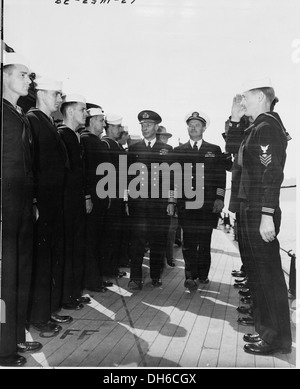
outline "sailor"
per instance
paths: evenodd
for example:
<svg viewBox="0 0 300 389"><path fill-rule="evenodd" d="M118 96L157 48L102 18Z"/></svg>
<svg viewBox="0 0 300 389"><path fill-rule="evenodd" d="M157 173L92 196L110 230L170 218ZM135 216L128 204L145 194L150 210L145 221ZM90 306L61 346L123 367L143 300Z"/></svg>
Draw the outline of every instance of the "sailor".
<svg viewBox="0 0 300 389"><path fill-rule="evenodd" d="M41 332L58 332L63 328L58 324L69 324L73 319L69 316L62 316L57 313L61 307L64 260L63 205L63 185L68 159L66 149L59 135L51 114L57 111L61 103L62 82L41 76L35 79L36 103L36 108L31 108L26 115L31 125L34 143L35 199L39 213L39 217L35 225L33 274L30 307L29 312L29 321L34 328Z"/></svg>
<svg viewBox="0 0 300 389"><path fill-rule="evenodd" d="M238 163L241 169L241 174L238 197L241 199L240 216L243 243L247 246L247 250L249 257L247 269L253 303L254 323L256 334L248 334L244 335L245 344L244 351L255 355L270 355L277 352L289 353L292 343L287 288L281 264L280 249L277 237L280 228L281 214L279 203L280 186L283 180L283 174L286 157L286 151L288 137L278 113L270 112L275 93L269 78L257 80L251 80L243 86L243 94L235 97L233 101L231 120L237 127L243 115L253 118L253 122L245 132L238 154Z"/></svg>
<svg viewBox="0 0 300 389"><path fill-rule="evenodd" d="M120 270L118 266L121 255L122 235L122 228L125 215L125 205L123 196L119 197L119 180L116 179L115 196L111 195L109 197L109 206L105 218L105 228L103 240L103 264L104 286L112 286L114 278L126 276L126 272ZM126 156L126 151L118 141L123 130L122 124L123 118L120 114L112 113L107 113L105 120L105 130L106 134L102 137L101 141L106 154L106 162L109 162L113 167L117 177L119 177L120 168L120 156Z"/></svg>
<svg viewBox="0 0 300 389"><path fill-rule="evenodd" d="M4 303L1 307L6 306L5 322L0 325L0 366L23 366L27 359L17 353L30 352L35 352L41 349L42 345L38 342L26 342L25 330L30 288L32 268L33 234L33 182L32 159L32 136L29 123L17 103L19 96L27 96L30 83L28 61L16 53L4 53L3 72L3 122L2 185L2 260L1 299Z"/></svg>
<svg viewBox="0 0 300 389"><path fill-rule="evenodd" d="M104 242L104 237L105 217L108 207L108 199L102 199L98 197L96 191L97 183L100 178L97 174L97 167L103 162L105 162L105 148L101 139L105 124L105 116L102 108L100 106L94 107L87 110L88 115L86 119L85 128L80 135L80 140L84 150L85 172L85 177L86 187L91 196L92 206L91 212L86 214L86 250L84 270L84 279L83 283L84 287L90 291L97 292L104 292L108 289L103 285L102 265L101 261Z"/></svg>
<svg viewBox="0 0 300 389"><path fill-rule="evenodd" d="M65 263L63 289L63 309L79 310L83 308L83 303L90 303L90 298L82 296L85 253L85 226L86 214L92 212L92 206L91 195L87 192L85 187L84 166L83 148L80 142L80 136L77 131L84 126L87 115L85 98L79 94L66 94L63 99L60 109L63 116L63 123L57 128L68 152L69 164L69 168L66 173L64 192L64 216L65 238Z"/></svg>
<svg viewBox="0 0 300 389"><path fill-rule="evenodd" d="M187 114L185 120L188 127L188 133L190 138L188 142L174 149L176 160L180 161L182 166L183 176L183 187L186 187L187 180L191 178L191 188L199 198L189 198L184 191L182 198L178 198L178 210L179 222L183 231L183 254L185 262L185 279L184 286L190 290L194 290L198 288L197 280L202 284L208 284L209 280L208 276L211 264L211 238L213 229L217 226L219 215L224 206L224 201L226 181L226 173L221 151L220 146L206 142L203 138L203 134L210 124L210 118L203 112L198 109ZM190 165L191 173L186 175L185 167Z"/></svg>

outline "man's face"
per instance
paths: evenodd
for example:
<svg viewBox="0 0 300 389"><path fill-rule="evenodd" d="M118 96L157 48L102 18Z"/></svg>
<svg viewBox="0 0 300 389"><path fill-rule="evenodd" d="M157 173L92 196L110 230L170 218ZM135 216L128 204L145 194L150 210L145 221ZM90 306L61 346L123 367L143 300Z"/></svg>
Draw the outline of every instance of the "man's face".
<svg viewBox="0 0 300 389"><path fill-rule="evenodd" d="M28 94L28 90L31 83L31 81L29 77L29 71L27 67L23 65L13 65L8 72L4 71L3 82L4 80L4 87L9 91L7 92L13 93L19 96L27 96Z"/></svg>
<svg viewBox="0 0 300 389"><path fill-rule="evenodd" d="M48 108L51 113L55 112L59 107L62 101L62 95L61 91L47 90L40 90L42 91L38 91L44 104Z"/></svg>
<svg viewBox="0 0 300 389"><path fill-rule="evenodd" d="M168 136L164 135L159 135L158 137L158 141L159 140L166 144L168 143L168 138L169 140Z"/></svg>
<svg viewBox="0 0 300 389"><path fill-rule="evenodd" d="M72 107L73 111L73 119L75 124L79 126L80 125L85 125L86 117L87 117L86 104L79 102Z"/></svg>
<svg viewBox="0 0 300 389"><path fill-rule="evenodd" d="M143 137L148 140L148 139L151 140L155 138L156 137L156 133L159 125L151 121L145 121L141 123L141 126Z"/></svg>
<svg viewBox="0 0 300 389"><path fill-rule="evenodd" d="M242 99L241 104L245 109L245 115L251 117L255 115L259 106L259 93L251 91L247 91L242 95Z"/></svg>
<svg viewBox="0 0 300 389"><path fill-rule="evenodd" d="M95 116L91 119L92 123L92 127L95 135L99 137L103 132L104 126L104 116L102 115L98 115L96 116Z"/></svg>
<svg viewBox="0 0 300 389"><path fill-rule="evenodd" d="M189 135L192 140L198 140L202 139L204 131L205 131L205 125L202 121L194 119L193 119L188 122L188 131Z"/></svg>
<svg viewBox="0 0 300 389"><path fill-rule="evenodd" d="M115 125L110 124L108 125L109 127L111 137L115 140L119 139L122 129L122 125L121 124Z"/></svg>

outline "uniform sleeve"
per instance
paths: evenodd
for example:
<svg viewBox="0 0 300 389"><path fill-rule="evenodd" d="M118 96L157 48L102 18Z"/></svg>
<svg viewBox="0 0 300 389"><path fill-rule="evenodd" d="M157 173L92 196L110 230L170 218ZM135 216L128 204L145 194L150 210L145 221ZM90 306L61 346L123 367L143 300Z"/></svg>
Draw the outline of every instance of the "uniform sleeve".
<svg viewBox="0 0 300 389"><path fill-rule="evenodd" d="M257 162L263 170L262 175L262 214L273 215L275 211L275 209L279 204L280 188L284 177L283 172L286 156L286 152L287 142L286 137L284 137L281 130L276 127L272 127L268 122L259 130L259 137L258 141L259 147L256 154Z"/></svg>
<svg viewBox="0 0 300 389"><path fill-rule="evenodd" d="M216 153L218 157L218 161L216 167L215 180L216 178L216 199L219 199L224 201L226 185L226 165L224 162L224 158L222 154L221 148L217 145L216 152Z"/></svg>

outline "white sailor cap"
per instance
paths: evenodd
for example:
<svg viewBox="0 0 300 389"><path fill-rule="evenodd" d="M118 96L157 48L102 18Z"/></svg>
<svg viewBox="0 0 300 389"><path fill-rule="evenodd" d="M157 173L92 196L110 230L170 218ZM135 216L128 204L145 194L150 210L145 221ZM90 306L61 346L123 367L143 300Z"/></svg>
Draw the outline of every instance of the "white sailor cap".
<svg viewBox="0 0 300 389"><path fill-rule="evenodd" d="M205 124L206 128L210 125L210 120L207 114L199 110L195 110L188 113L185 118L186 123L187 123L191 120L198 120Z"/></svg>
<svg viewBox="0 0 300 389"><path fill-rule="evenodd" d="M86 104L86 99L82 95L73 93L74 94L67 94L63 96L63 99L62 104L74 102Z"/></svg>
<svg viewBox="0 0 300 389"><path fill-rule="evenodd" d="M21 55L14 52L5 52L4 50L3 55L3 66L12 65L23 65L27 67L30 71L30 67L29 60L24 57Z"/></svg>
<svg viewBox="0 0 300 389"><path fill-rule="evenodd" d="M110 113L109 112L106 116L106 121L108 124L115 125L121 125L122 123L123 117L118 114Z"/></svg>
<svg viewBox="0 0 300 389"><path fill-rule="evenodd" d="M101 115L104 115L104 110L103 112L102 108L91 108L87 110L87 112L89 116L89 117Z"/></svg>
<svg viewBox="0 0 300 389"><path fill-rule="evenodd" d="M241 88L242 92L250 91L250 90L262 88L267 87L273 88L270 78L266 77L262 78L253 80L247 80L247 81L243 83Z"/></svg>
<svg viewBox="0 0 300 389"><path fill-rule="evenodd" d="M41 90L48 90L61 91L63 87L63 83L61 81L57 81L49 78L43 77L42 76L35 79L36 89Z"/></svg>

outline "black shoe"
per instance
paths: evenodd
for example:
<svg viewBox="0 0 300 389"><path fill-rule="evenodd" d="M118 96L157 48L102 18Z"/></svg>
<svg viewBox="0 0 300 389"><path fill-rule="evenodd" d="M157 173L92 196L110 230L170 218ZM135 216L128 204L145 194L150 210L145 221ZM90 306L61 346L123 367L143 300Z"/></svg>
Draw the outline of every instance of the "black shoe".
<svg viewBox="0 0 300 389"><path fill-rule="evenodd" d="M167 264L171 267L175 267L176 266L174 261L173 258L171 259L167 259Z"/></svg>
<svg viewBox="0 0 300 389"><path fill-rule="evenodd" d="M243 303L246 304L252 304L252 300L251 296L249 297L243 297L239 300Z"/></svg>
<svg viewBox="0 0 300 389"><path fill-rule="evenodd" d="M255 343L261 341L261 339L258 334L246 334L243 336L243 340L248 343Z"/></svg>
<svg viewBox="0 0 300 389"><path fill-rule="evenodd" d="M271 355L279 352L280 353L290 353L291 351L291 347L283 348L279 346L270 345L263 340L258 341L260 342L245 344L244 347L244 351L247 353L257 355Z"/></svg>
<svg viewBox="0 0 300 389"><path fill-rule="evenodd" d="M250 308L248 308L244 306L239 306L241 307L237 307L236 309L239 313L244 314L252 314L252 309Z"/></svg>
<svg viewBox="0 0 300 389"><path fill-rule="evenodd" d="M249 289L242 289L238 292L241 296L245 297L249 297L247 298L251 297L251 294Z"/></svg>
<svg viewBox="0 0 300 389"><path fill-rule="evenodd" d="M15 367L19 367L24 365L27 361L24 357L19 355L16 353L6 357L0 357L0 366Z"/></svg>
<svg viewBox="0 0 300 389"><path fill-rule="evenodd" d="M198 286L196 281L190 278L186 279L184 283L184 287L185 287L190 290L197 290Z"/></svg>
<svg viewBox="0 0 300 389"><path fill-rule="evenodd" d="M87 290L98 293L98 292L103 293L107 291L108 290L105 286L101 286L99 287L86 287Z"/></svg>
<svg viewBox="0 0 300 389"><path fill-rule="evenodd" d="M76 302L79 304L87 304L91 302L91 299L90 298L85 296L81 296L80 298L76 299Z"/></svg>
<svg viewBox="0 0 300 389"><path fill-rule="evenodd" d="M231 273L231 275L235 277L239 277L243 278L246 277L246 273L245 273L242 271L233 270Z"/></svg>
<svg viewBox="0 0 300 389"><path fill-rule="evenodd" d="M49 332L56 333L60 332L62 329L62 327L50 321L42 323L31 323L31 326L40 332L45 333Z"/></svg>
<svg viewBox="0 0 300 389"><path fill-rule="evenodd" d="M108 287L112 287L113 286L113 282L109 281L103 281L103 286Z"/></svg>
<svg viewBox="0 0 300 389"><path fill-rule="evenodd" d="M127 275L127 272L119 270L117 276L119 278L121 278Z"/></svg>
<svg viewBox="0 0 300 389"><path fill-rule="evenodd" d="M42 345L40 342L32 341L34 342L25 341L27 342L17 344L17 351L22 353L29 352L34 353L42 349L43 346Z"/></svg>
<svg viewBox="0 0 300 389"><path fill-rule="evenodd" d="M209 279L207 278L203 279L199 278L199 283L204 284L208 284L209 283Z"/></svg>
<svg viewBox="0 0 300 389"><path fill-rule="evenodd" d="M246 326L252 326L254 325L254 321L252 317L245 317L241 318L237 318L239 319L237 320L239 324Z"/></svg>
<svg viewBox="0 0 300 389"><path fill-rule="evenodd" d="M152 285L156 287L158 287L162 286L162 282L161 279L153 279L152 281Z"/></svg>
<svg viewBox="0 0 300 389"><path fill-rule="evenodd" d="M240 278L236 278L235 281L234 279L235 283L244 283L248 281L248 277L247 276L243 278L238 279Z"/></svg>
<svg viewBox="0 0 300 389"><path fill-rule="evenodd" d="M128 284L129 289L134 290L142 290L143 286L143 282L142 281L134 280L130 280Z"/></svg>
<svg viewBox="0 0 300 389"><path fill-rule="evenodd" d="M51 322L55 323L64 324L68 324L72 322L73 320L74 319L70 316L64 316L56 314L52 314L51 317Z"/></svg>
<svg viewBox="0 0 300 389"><path fill-rule="evenodd" d="M62 308L66 310L80 310L84 308L84 305L82 303L74 302L68 302L70 303L66 303L62 305Z"/></svg>
<svg viewBox="0 0 300 389"><path fill-rule="evenodd" d="M235 283L234 286L235 288L240 289L247 289L247 283L241 282L243 283Z"/></svg>

